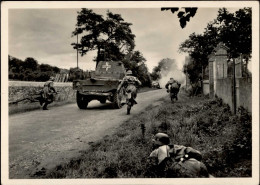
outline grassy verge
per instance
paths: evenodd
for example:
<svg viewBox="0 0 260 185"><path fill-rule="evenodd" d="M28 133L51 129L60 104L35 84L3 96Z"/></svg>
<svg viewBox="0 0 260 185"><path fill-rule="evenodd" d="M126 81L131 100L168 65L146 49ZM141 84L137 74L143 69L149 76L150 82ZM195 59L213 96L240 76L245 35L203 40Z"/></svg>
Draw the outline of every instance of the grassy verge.
<svg viewBox="0 0 260 185"><path fill-rule="evenodd" d="M198 97L188 98L185 94L181 94L179 101L173 104L170 102L168 97L162 98L163 103L159 105L151 106L136 116L121 125L116 132L103 138L102 140L92 143L90 149L84 152L80 158L74 159L68 163L59 166L45 176L40 176L43 178L143 178L152 177L147 171L147 158L151 151L151 139L152 135L158 132L164 132L168 133L173 144L190 146L202 152L203 156L203 160L211 174L217 177L247 177L251 176L251 146L252 142L251 133L251 116L242 109L240 115L236 116L231 114L228 106L222 103L220 99L211 100L204 97Z"/></svg>

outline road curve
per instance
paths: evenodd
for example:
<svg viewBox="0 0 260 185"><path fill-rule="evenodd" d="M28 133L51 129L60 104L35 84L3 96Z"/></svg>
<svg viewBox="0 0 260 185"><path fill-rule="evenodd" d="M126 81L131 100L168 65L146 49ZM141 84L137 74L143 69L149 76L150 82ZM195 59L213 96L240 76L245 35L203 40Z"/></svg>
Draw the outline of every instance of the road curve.
<svg viewBox="0 0 260 185"><path fill-rule="evenodd" d="M110 103L102 104L96 101L90 102L87 110L79 110L76 104L70 104L58 107L52 107L47 111L38 110L14 115L9 116L9 179L22 179L31 178L31 176L42 169L50 169L58 165L68 161L72 158L80 155L81 151L85 150L89 147L88 143L96 141L109 134L123 122L129 119L139 113L152 103L156 104L160 103L159 99L167 95L165 89L159 89L161 90L150 91L138 94L137 100L138 104L134 106L131 115L126 115L126 106L120 109L112 109Z"/></svg>

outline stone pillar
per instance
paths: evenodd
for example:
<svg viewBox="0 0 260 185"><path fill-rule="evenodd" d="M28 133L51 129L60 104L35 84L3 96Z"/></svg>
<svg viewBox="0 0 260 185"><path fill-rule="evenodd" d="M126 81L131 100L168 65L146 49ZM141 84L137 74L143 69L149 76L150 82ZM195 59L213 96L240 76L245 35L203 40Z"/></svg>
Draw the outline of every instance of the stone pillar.
<svg viewBox="0 0 260 185"><path fill-rule="evenodd" d="M209 57L209 94L210 98L214 98L215 95L214 90L214 64L213 66L215 59L214 53L213 55L212 53Z"/></svg>
<svg viewBox="0 0 260 185"><path fill-rule="evenodd" d="M227 67L228 69L227 60L227 52L228 48L221 43L220 43L215 50L216 51L215 55L216 67L216 80L218 79L222 79L227 78Z"/></svg>
<svg viewBox="0 0 260 185"><path fill-rule="evenodd" d="M235 77L238 78L242 78L242 65L243 65L241 57L237 58L235 60Z"/></svg>

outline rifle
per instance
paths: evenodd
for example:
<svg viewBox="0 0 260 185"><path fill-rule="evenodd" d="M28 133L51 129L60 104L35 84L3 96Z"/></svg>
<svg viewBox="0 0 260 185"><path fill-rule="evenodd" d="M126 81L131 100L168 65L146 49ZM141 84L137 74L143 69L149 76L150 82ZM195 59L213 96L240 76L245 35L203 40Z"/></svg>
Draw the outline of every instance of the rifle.
<svg viewBox="0 0 260 185"><path fill-rule="evenodd" d="M39 100L43 98L42 95L43 92L41 91L36 92L35 94L29 95L27 97L20 99L19 99L15 101L14 101L8 103L9 105L14 104L18 104L18 103L23 101L28 100L31 102L29 103L37 102L41 101ZM57 91L55 92L52 93L58 94L61 92Z"/></svg>
<svg viewBox="0 0 260 185"><path fill-rule="evenodd" d="M42 91L38 91L40 92L36 92L35 94L28 95L27 97L20 99L19 99L15 101L10 102L7 104L18 104L18 103L23 101L28 100L31 102L37 102L41 100L39 99L43 96L41 96Z"/></svg>

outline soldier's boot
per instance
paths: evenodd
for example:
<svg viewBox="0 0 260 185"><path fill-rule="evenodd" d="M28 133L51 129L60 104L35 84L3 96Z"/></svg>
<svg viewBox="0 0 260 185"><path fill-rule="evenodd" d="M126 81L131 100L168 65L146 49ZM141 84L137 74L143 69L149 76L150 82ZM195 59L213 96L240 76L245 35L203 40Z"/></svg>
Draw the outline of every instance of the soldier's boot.
<svg viewBox="0 0 260 185"><path fill-rule="evenodd" d="M46 102L43 107L43 110L48 110L47 107L48 104Z"/></svg>
<svg viewBox="0 0 260 185"><path fill-rule="evenodd" d="M128 105L127 108L127 115L129 115L130 114L131 106Z"/></svg>
<svg viewBox="0 0 260 185"><path fill-rule="evenodd" d="M43 105L44 101L42 97L39 99L39 100L41 107Z"/></svg>

